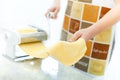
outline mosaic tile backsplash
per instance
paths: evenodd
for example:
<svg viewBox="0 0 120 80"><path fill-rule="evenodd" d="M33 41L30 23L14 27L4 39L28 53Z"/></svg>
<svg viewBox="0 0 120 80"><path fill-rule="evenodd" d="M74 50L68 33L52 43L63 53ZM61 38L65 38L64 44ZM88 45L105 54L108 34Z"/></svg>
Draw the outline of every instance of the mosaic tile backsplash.
<svg viewBox="0 0 120 80"><path fill-rule="evenodd" d="M68 3L66 11L64 18L63 28L62 29L61 40L62 40L66 41L70 39L75 32L81 29L86 28L92 25L105 15L105 14L111 9L103 6L92 4L92 0L68 0ZM97 35L92 39L87 42L86 44L88 49L87 50L85 55L81 60L80 58L79 62L74 65L74 68L76 68L81 71L83 71L90 74L91 75L103 76L105 71L106 66L109 59L110 52L109 50L111 45L112 35L112 28L110 28L106 30Z"/></svg>

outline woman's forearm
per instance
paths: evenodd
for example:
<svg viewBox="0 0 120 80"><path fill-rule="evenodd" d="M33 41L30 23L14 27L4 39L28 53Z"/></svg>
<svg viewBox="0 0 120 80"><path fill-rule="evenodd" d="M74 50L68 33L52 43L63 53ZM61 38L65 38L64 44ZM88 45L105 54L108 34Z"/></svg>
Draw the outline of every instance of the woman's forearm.
<svg viewBox="0 0 120 80"><path fill-rule="evenodd" d="M95 36L96 35L109 27L110 27L120 20L120 5L119 4L114 7L105 15L97 22L87 29L89 29L89 31L90 35L89 33L90 38ZM91 35L91 33L92 33L92 34Z"/></svg>
<svg viewBox="0 0 120 80"><path fill-rule="evenodd" d="M113 25L119 21L120 21L120 0L115 0L116 5L106 14L99 20L94 24L91 26L85 29L82 29L76 32L75 33L70 40L71 41L73 42L74 41L78 40L80 38L86 39L84 40L87 41L95 36L99 33L105 30Z"/></svg>

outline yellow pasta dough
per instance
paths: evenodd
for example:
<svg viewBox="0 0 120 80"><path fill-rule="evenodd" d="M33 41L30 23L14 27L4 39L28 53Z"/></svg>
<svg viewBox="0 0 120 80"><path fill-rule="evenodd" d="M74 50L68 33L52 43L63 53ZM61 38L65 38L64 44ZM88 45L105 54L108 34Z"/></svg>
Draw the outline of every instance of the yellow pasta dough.
<svg viewBox="0 0 120 80"><path fill-rule="evenodd" d="M80 60L84 55L86 51L87 47L86 49L86 44L84 39L81 38L77 40L78 41L72 42L60 41L56 43L56 44L49 48L45 48L45 46L41 43L43 42L33 42L21 44L19 44L20 48L29 55L34 57L41 58L45 58L49 56L51 56L57 60L65 65L69 66L74 64ZM25 33L36 32L36 30L34 29L26 29L18 31L22 34Z"/></svg>
<svg viewBox="0 0 120 80"><path fill-rule="evenodd" d="M16 30L21 34L32 33L33 32L37 32L37 29L33 28L24 28Z"/></svg>
<svg viewBox="0 0 120 80"><path fill-rule="evenodd" d="M48 56L48 54L39 54L38 52L40 52L40 51L46 51L42 49L45 49L45 47L42 42L39 41L39 42L36 42L37 41L36 38L23 38L21 39L22 42L26 42L26 43L21 43L21 44L19 44L20 47L27 54L33 57L36 57L36 58L46 58ZM34 32L37 32L37 29L34 28L24 28L17 30L20 34L29 34L29 33L34 33ZM33 42L30 42L30 41L33 41ZM41 52L44 53L44 52ZM28 41L28 42L27 42Z"/></svg>
<svg viewBox="0 0 120 80"><path fill-rule="evenodd" d="M43 44L39 42L34 43L20 44L20 46L28 55L39 58L45 58L49 56L51 56L63 64L69 66L74 64L80 60L85 54L87 47L86 49L86 44L84 39L80 38L82 39L76 40L78 41L72 42L60 41L56 43L56 44L49 48L45 48Z"/></svg>
<svg viewBox="0 0 120 80"><path fill-rule="evenodd" d="M87 47L86 49L86 44L84 39L80 38L80 39L74 42L69 42L61 41L56 44L48 50L49 55L51 55L51 56L65 65L69 66L74 64L80 60L84 55L86 51Z"/></svg>
<svg viewBox="0 0 120 80"><path fill-rule="evenodd" d="M27 43L21 44L19 45L21 49L25 52L27 52L25 53L33 57L40 58L44 58L48 57L48 54L42 54L38 53L41 51L42 52L40 53L45 53L43 52L42 51L46 51L45 48L45 46L40 42L34 42L32 43ZM44 50L43 50L43 49L44 49Z"/></svg>

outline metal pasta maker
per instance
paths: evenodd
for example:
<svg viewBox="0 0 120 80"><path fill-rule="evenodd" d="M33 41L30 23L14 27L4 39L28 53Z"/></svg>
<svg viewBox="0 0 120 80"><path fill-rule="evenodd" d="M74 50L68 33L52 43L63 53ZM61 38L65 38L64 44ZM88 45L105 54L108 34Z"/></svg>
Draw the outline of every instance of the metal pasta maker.
<svg viewBox="0 0 120 80"><path fill-rule="evenodd" d="M25 43L38 41L42 41L47 40L47 36L48 38L46 31L43 30L38 28L39 27L32 26L28 26L28 28L22 28L17 30L3 29L4 31L4 36L6 43L6 50L4 54L2 55L6 56L6 57L11 59L15 61L22 61L28 59L32 59L35 57L31 57L25 53L25 52L20 49L18 45L21 43ZM25 31L27 32L24 32Z"/></svg>

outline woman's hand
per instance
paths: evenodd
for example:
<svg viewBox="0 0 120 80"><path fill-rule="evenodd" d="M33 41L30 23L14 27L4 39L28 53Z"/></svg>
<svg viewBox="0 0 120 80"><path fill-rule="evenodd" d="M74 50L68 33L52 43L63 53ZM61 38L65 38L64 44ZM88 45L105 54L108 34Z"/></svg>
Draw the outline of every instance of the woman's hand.
<svg viewBox="0 0 120 80"><path fill-rule="evenodd" d="M87 41L93 37L94 35L93 36L92 31L91 33L89 28L84 28L86 29L82 29L76 32L75 32L70 40L70 42L73 42L79 39L80 38L86 39L84 40Z"/></svg>
<svg viewBox="0 0 120 80"><path fill-rule="evenodd" d="M45 14L45 16L53 19L56 19L58 14L60 10L60 0L54 0L53 5L49 8ZM52 13L52 16L49 16L49 13Z"/></svg>

